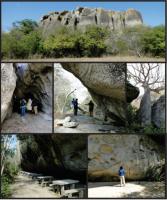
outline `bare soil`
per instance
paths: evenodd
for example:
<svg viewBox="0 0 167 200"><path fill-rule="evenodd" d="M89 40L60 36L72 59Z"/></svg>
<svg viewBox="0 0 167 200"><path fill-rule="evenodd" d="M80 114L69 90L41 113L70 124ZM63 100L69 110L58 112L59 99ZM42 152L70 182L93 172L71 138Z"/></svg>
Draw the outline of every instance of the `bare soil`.
<svg viewBox="0 0 167 200"><path fill-rule="evenodd" d="M147 57L128 56L127 56L107 56L103 57L90 57L72 58L66 58L68 57L62 58L40 58L34 59L36 58L28 59L7 59L1 61L3 62L26 62L24 63L31 62L65 62L141 62L165 62L165 58Z"/></svg>
<svg viewBox="0 0 167 200"><path fill-rule="evenodd" d="M122 187L121 188L120 183L116 182L96 182L92 183L89 183L88 186L88 197L91 198L164 198L165 196L165 183L163 182L130 182L126 183L126 185Z"/></svg>
<svg viewBox="0 0 167 200"><path fill-rule="evenodd" d="M56 126L56 123L54 123L54 132L57 133L110 133L125 132L125 128L123 127L117 127L113 125L108 124L104 124L103 121L96 119L87 115L79 114L77 116L73 116L73 114L68 114L66 115L60 116L60 114L58 118L58 115L55 115L55 119L63 119L67 116L71 116L72 117L72 121L75 121L79 123L79 125L75 128L68 128L61 126Z"/></svg>
<svg viewBox="0 0 167 200"><path fill-rule="evenodd" d="M59 197L58 194L54 193L55 192L48 190L51 188L47 187L43 187L40 185L35 181L28 177L22 175L18 175L15 180L15 181L10 187L12 193L11 198L57 198Z"/></svg>
<svg viewBox="0 0 167 200"><path fill-rule="evenodd" d="M52 118L49 116L41 112L36 115L27 113L24 117L22 117L17 113L12 113L12 115L10 118L6 119L2 125L2 129L1 132L4 133L52 133Z"/></svg>

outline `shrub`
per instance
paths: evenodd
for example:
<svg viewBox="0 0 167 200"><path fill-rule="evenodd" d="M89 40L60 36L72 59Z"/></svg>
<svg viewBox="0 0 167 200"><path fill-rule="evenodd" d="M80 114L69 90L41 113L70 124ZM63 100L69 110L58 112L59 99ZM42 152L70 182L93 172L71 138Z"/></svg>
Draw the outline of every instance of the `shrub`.
<svg viewBox="0 0 167 200"><path fill-rule="evenodd" d="M165 162L163 159L162 161L156 164L157 165L150 166L146 172L146 175L145 176L147 181L165 181Z"/></svg>
<svg viewBox="0 0 167 200"><path fill-rule="evenodd" d="M19 168L13 164L9 162L7 164L6 162L5 168L3 174L1 178L1 197L4 198L9 198L11 194L10 185L14 180L15 176L18 174Z"/></svg>
<svg viewBox="0 0 167 200"><path fill-rule="evenodd" d="M151 28L144 32L141 38L141 42L143 45L143 49L146 54L152 54L154 56L159 57L164 57L165 55L165 30L164 26L156 26L158 27Z"/></svg>
<svg viewBox="0 0 167 200"><path fill-rule="evenodd" d="M14 27L12 29L9 33L2 33L2 57L5 58L27 58L34 54L38 52L40 52L40 41L43 39L39 30L37 30L37 26L36 22L29 20L22 20L24 21L19 21L21 22L14 23Z"/></svg>

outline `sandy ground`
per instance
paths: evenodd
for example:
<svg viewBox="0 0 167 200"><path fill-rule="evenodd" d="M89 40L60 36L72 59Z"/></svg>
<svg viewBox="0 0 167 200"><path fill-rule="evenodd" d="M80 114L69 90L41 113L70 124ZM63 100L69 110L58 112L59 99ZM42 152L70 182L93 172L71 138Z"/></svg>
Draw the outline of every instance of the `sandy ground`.
<svg viewBox="0 0 167 200"><path fill-rule="evenodd" d="M49 116L45 114L40 112L38 115L31 114L27 114L23 117L22 117L17 113L13 113L11 117L10 118L5 120L2 126L2 133L51 133L52 131L52 118Z"/></svg>
<svg viewBox="0 0 167 200"><path fill-rule="evenodd" d="M75 128L66 128L62 126L56 126L56 123L54 126L54 132L57 133L114 133L121 132L125 131L124 128L119 128L112 125L103 125L103 122L87 115L83 115L79 114L78 116L69 115L67 116L71 116L73 120L79 123L79 125Z"/></svg>
<svg viewBox="0 0 167 200"><path fill-rule="evenodd" d="M165 183L163 182L132 182L126 183L126 185L122 187L119 186L121 185L117 182L103 183L99 183L95 182L97 183L89 183L88 186L88 197L91 198L164 198L165 196Z"/></svg>
<svg viewBox="0 0 167 200"><path fill-rule="evenodd" d="M142 61L143 62L151 62L149 61L156 62L165 62L165 58L146 57L126 56L107 56L105 57L96 57L90 58L86 57L78 58L46 58L38 59L40 58L35 59L35 58L30 59L10 59L2 60L2 62L8 61L9 62L20 62L20 60L23 62L23 61L27 63L28 62L129 62L138 62Z"/></svg>
<svg viewBox="0 0 167 200"><path fill-rule="evenodd" d="M11 185L11 188L12 194L11 198L54 198L58 197L57 194L52 191L50 191L48 187L43 187L41 186L36 182L30 178L25 176L19 175L18 175L15 181L15 183Z"/></svg>

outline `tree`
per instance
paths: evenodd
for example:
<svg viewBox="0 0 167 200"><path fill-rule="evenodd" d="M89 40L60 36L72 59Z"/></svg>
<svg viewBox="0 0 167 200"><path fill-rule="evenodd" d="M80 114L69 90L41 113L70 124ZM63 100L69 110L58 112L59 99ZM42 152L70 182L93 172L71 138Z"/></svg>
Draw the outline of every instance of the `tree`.
<svg viewBox="0 0 167 200"><path fill-rule="evenodd" d="M24 20L16 22L13 23L13 24L14 29L19 29L22 33L27 34L28 34L37 28L38 26L37 22L30 19L24 19Z"/></svg>
<svg viewBox="0 0 167 200"><path fill-rule="evenodd" d="M1 176L2 176L6 163L7 160L9 156L13 156L13 152L11 148L11 145L14 140L13 136L11 135L2 135L1 138Z"/></svg>
<svg viewBox="0 0 167 200"><path fill-rule="evenodd" d="M151 96L150 92L152 91L158 93L165 88L165 78L161 69L162 65L163 64L157 63L141 63L137 64L129 64L128 67L128 79L132 79L136 86L143 87L144 89L144 94L141 101L140 106L139 112L141 124L143 125L147 125L151 124Z"/></svg>

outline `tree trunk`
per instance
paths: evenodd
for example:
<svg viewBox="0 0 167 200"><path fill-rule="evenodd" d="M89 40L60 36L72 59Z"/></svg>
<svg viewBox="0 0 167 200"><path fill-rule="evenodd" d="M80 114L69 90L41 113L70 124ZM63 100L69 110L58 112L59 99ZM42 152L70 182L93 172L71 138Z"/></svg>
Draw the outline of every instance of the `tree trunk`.
<svg viewBox="0 0 167 200"><path fill-rule="evenodd" d="M139 115L140 122L142 126L150 125L151 123L151 102L150 89L148 88L144 90L146 91L145 92L143 96L140 104Z"/></svg>

